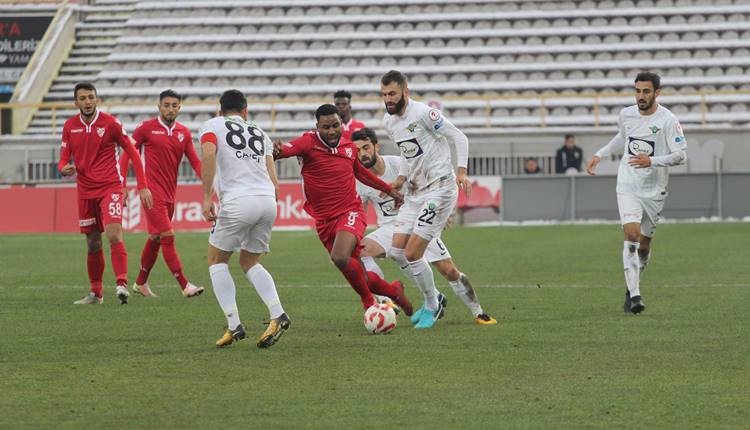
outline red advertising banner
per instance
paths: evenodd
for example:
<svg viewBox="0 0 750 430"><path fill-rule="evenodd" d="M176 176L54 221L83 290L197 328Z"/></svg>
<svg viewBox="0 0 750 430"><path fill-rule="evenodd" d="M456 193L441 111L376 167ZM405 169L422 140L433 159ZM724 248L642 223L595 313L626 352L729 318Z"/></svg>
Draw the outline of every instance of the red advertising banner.
<svg viewBox="0 0 750 430"><path fill-rule="evenodd" d="M0 212L0 233L71 232L78 232L77 203L77 196L74 183L57 186L22 186L0 187L0 200L10 203L7 210ZM301 229L313 227L313 220L303 209L304 198L301 184L297 182L281 182L280 187L280 195L277 203L278 211L275 227L282 229ZM203 220L201 215L202 189L200 184L178 185L173 223L175 230L182 231L204 231L210 229L210 223ZM135 189L129 189L128 206L124 214L123 225L127 231L147 231L145 214L141 211L141 204ZM373 211L368 211L368 223L374 224L376 220Z"/></svg>

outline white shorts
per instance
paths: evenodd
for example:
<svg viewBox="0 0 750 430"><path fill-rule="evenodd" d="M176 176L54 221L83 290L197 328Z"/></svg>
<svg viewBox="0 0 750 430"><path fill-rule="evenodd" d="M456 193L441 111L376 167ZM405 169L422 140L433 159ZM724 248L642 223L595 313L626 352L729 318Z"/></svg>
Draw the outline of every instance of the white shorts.
<svg viewBox="0 0 750 430"><path fill-rule="evenodd" d="M633 223L639 223L641 227L641 234L647 237L651 237L655 234L656 226L661 218L661 213L664 206L665 199L656 200L643 198L632 194L623 194L617 193L617 199L619 212L622 225Z"/></svg>
<svg viewBox="0 0 750 430"><path fill-rule="evenodd" d="M275 197L270 196L244 196L229 201L222 205L209 237L209 244L225 252L231 252L242 250L258 254L268 253L272 227L274 223L277 212Z"/></svg>
<svg viewBox="0 0 750 430"><path fill-rule="evenodd" d="M452 181L448 186L422 192L416 195L406 195L404 204L399 210L394 226L394 233L410 235L414 233L428 241L440 235L447 224L457 203L458 195L458 186Z"/></svg>
<svg viewBox="0 0 750 430"><path fill-rule="evenodd" d="M449 251L438 235L428 243L424 256L429 263L450 259L451 255ZM378 228L367 235L364 238L372 240L380 245L387 255L392 245L393 228L392 224Z"/></svg>

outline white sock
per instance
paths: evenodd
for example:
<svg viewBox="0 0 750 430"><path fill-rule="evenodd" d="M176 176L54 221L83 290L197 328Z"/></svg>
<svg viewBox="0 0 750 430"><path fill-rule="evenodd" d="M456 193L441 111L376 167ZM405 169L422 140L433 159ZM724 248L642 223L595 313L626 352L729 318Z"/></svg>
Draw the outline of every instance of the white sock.
<svg viewBox="0 0 750 430"><path fill-rule="evenodd" d="M246 277L253 286L260 297L268 309L271 319L277 318L284 313L273 279L269 272L258 262L245 273Z"/></svg>
<svg viewBox="0 0 750 430"><path fill-rule="evenodd" d="M226 263L220 263L209 266L209 272L215 297L216 297L220 307L226 316L227 322L228 329L234 329L240 324L240 320L236 302L236 289L235 284Z"/></svg>
<svg viewBox="0 0 750 430"><path fill-rule="evenodd" d="M434 312L438 309L437 292L434 281L433 273L429 264L424 257L409 263L409 267L413 275L413 277L418 287L422 292L424 297L426 309Z"/></svg>
<svg viewBox="0 0 750 430"><path fill-rule="evenodd" d="M388 257L389 257L396 263L400 270L407 278L412 279L416 283L414 276L409 266L409 262L407 260L405 256L405 249L392 247L391 248L388 253Z"/></svg>
<svg viewBox="0 0 750 430"><path fill-rule="evenodd" d="M624 273L627 287L630 293L630 297L640 296L639 283L639 276L640 272L639 263L639 258L637 253L639 246L639 242L624 241L623 254Z"/></svg>
<svg viewBox="0 0 750 430"><path fill-rule="evenodd" d="M469 281L468 277L463 273L461 273L458 279L454 281L449 281L449 283L454 292L471 311L473 316L476 316L484 313L484 312L479 302L475 292Z"/></svg>
<svg viewBox="0 0 750 430"><path fill-rule="evenodd" d="M375 261L373 257L369 256L362 256L361 259L366 271L370 271L378 274L381 278L385 279L383 271Z"/></svg>

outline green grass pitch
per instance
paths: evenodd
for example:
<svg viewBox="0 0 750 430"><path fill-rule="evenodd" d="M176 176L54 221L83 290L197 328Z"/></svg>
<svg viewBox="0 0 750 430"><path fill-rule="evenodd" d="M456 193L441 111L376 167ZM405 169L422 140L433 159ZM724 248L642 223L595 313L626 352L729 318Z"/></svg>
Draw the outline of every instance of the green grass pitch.
<svg viewBox="0 0 750 430"><path fill-rule="evenodd" d="M750 310L748 225L744 223L661 225L654 241L652 261L641 283L647 311L638 316L623 314L622 233L617 225L454 228L443 234L458 266L471 277L485 310L501 322L496 326L474 326L469 312L436 272L437 284L449 299L446 317L432 330L416 331L402 315L392 335L375 336L365 333L358 298L327 259L324 250L312 232L275 232L271 252L262 261L274 277L292 325L279 343L266 351L255 348L255 338L262 332L267 312L233 260L240 314L251 338L222 350L212 346L223 330L224 318L211 291L205 260L206 233L178 234L177 243L188 278L208 289L200 298L184 300L160 257L150 280L160 299L133 297L126 307L116 303L108 254L104 305L73 306L87 291L84 238L79 235L3 235L0 239L0 364L0 428L109 429L317 428L324 429L409 428L692 429L747 428L750 418ZM145 235L126 234L132 284ZM422 303L415 286L407 284L407 291L417 306ZM389 278L399 275L391 262L382 262Z"/></svg>

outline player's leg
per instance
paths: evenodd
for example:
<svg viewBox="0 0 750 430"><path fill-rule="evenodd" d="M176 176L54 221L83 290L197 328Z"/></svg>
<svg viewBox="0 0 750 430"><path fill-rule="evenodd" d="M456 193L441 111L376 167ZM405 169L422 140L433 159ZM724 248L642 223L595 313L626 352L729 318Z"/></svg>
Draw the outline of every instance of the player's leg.
<svg viewBox="0 0 750 430"><path fill-rule="evenodd" d="M98 215L98 203L94 200L79 199L78 206L80 232L86 235L87 251L87 271L90 284L90 291L83 299L73 302L76 304L101 304L103 300L102 292L103 288L102 282L105 265L105 261L102 246L101 229L102 231L101 221Z"/></svg>
<svg viewBox="0 0 750 430"><path fill-rule="evenodd" d="M259 348L266 348L272 346L290 326L290 320L283 308L272 276L259 261L261 255L269 252L271 233L277 210L274 198L263 199L258 198L254 205L248 208L250 213L248 218L256 221L246 230L245 237L242 242L240 254L240 265L246 277L268 309L270 320L267 328L256 343Z"/></svg>
<svg viewBox="0 0 750 430"><path fill-rule="evenodd" d="M199 287L189 282L184 274L180 258L175 245L175 236L171 221L174 214L174 202L164 204L158 215L157 223L157 228L160 232L162 255L167 266L181 288L183 296L188 298L199 296L204 291L203 287Z"/></svg>
<svg viewBox="0 0 750 430"><path fill-rule="evenodd" d="M236 301L236 287L228 266L228 262L234 250L240 248L240 239L245 226L238 218L240 214L234 200L222 206L209 236L208 257L209 272L214 294L220 307L226 318L227 328L222 337L216 341L216 347L222 347L230 345L234 342L245 338L245 330L241 322Z"/></svg>
<svg viewBox="0 0 750 430"><path fill-rule="evenodd" d="M110 245L110 256L113 270L116 280L116 295L122 304L127 304L129 296L127 285L128 263L127 252L123 238L122 217L124 194L122 188L117 188L105 193L99 200L99 215L104 226L104 231Z"/></svg>
<svg viewBox="0 0 750 430"><path fill-rule="evenodd" d="M660 219L665 200L657 200L641 199L644 211L641 223L641 227L640 246L638 251L640 266L640 274L644 272L651 258L651 242L656 231L656 227Z"/></svg>
<svg viewBox="0 0 750 430"><path fill-rule="evenodd" d="M359 259L351 256L358 245L358 239L352 232L341 230L336 233L330 253L331 260L338 269L344 276L352 287L360 297L364 310L376 303L376 301L371 292L368 286L367 277L364 267Z"/></svg>
<svg viewBox="0 0 750 430"><path fill-rule="evenodd" d="M624 309L630 304L630 311L634 313L638 313L642 311L643 307L640 290L640 276L638 252L640 245L640 239L641 221L643 213L642 207L637 197L632 195L618 194L617 199L624 236L623 252L622 253L623 257L624 274L628 292L627 291Z"/></svg>
<svg viewBox="0 0 750 430"><path fill-rule="evenodd" d="M373 234L380 230L379 229L367 235L361 242L362 249L360 253L360 257L365 267L366 271L375 273L383 279L384 274L379 265L375 262L375 258L382 258L385 254L385 249L374 239Z"/></svg>
<svg viewBox="0 0 750 430"><path fill-rule="evenodd" d="M430 241L435 237L439 237L442 231L447 224L456 205L458 192L454 183L451 188L440 189L425 193L421 201L420 209L413 230L405 249L405 255L411 270L425 298L424 306L425 310L415 328L431 328L444 313L444 308L437 299L437 292L431 267L424 255Z"/></svg>
<svg viewBox="0 0 750 430"><path fill-rule="evenodd" d="M159 251L161 244L159 235L150 232L142 250L140 260L140 269L136 278L135 282L132 287L132 291L137 294L147 297L158 297L150 288L148 281L149 275L158 257ZM149 231L152 224L149 220Z"/></svg>

